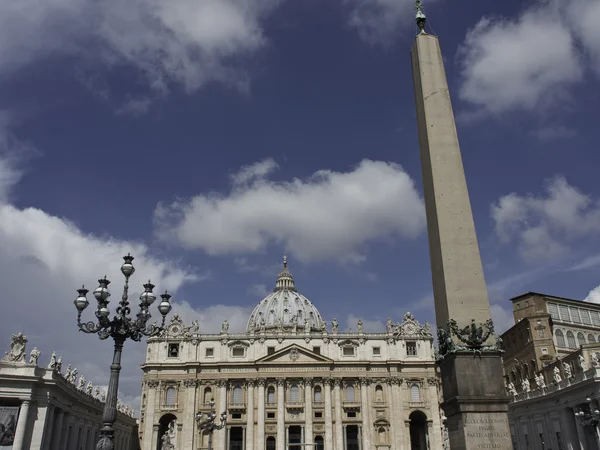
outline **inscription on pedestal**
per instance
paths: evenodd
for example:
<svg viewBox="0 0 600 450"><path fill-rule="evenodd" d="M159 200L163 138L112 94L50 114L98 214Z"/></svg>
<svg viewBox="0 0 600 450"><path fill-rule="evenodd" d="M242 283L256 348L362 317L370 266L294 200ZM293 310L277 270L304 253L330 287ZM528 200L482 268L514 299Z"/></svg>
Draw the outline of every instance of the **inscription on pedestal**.
<svg viewBox="0 0 600 450"><path fill-rule="evenodd" d="M508 420L505 414L474 413L465 414L464 425L466 448L471 449L512 449L512 443Z"/></svg>

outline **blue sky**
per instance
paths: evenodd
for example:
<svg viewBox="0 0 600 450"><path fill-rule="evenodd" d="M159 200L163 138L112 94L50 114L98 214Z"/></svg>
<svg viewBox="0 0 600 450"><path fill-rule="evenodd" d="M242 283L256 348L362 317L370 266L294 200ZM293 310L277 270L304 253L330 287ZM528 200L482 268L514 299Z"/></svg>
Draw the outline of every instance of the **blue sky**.
<svg viewBox="0 0 600 450"><path fill-rule="evenodd" d="M77 333L72 302L81 283L95 287L97 278L108 273L115 300L123 283L118 273L122 255L131 250L138 270L132 280L138 292L147 278L173 291L178 310L190 320L199 317L204 331L214 331L226 317L235 329L244 326L250 310L273 285L285 252L300 291L313 301L327 321L337 317L344 327L355 327L359 317L374 331L389 315L397 321L409 309L422 321L434 319L409 51L415 34L413 2L406 0L231 0L107 1L100 4L86 0L19 1L0 4L0 202L1 278L8 311L0 318L2 343L22 329L48 358L53 348L94 382L101 382L108 367L110 345ZM440 35L494 317L501 331L511 324L509 297L531 290L600 303L600 202L598 137L600 57L600 2L577 0L568 11L560 2L475 2L466 9L446 0L427 2L428 31ZM123 385L124 395L134 398L139 390L137 365L143 356L143 345L128 345L129 357Z"/></svg>

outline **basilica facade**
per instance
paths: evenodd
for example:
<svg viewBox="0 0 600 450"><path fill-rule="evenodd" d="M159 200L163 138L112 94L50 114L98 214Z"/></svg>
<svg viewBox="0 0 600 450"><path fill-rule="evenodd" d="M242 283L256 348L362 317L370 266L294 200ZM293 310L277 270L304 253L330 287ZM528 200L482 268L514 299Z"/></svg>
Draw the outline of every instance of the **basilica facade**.
<svg viewBox="0 0 600 450"><path fill-rule="evenodd" d="M278 275L274 291L259 303L250 316L245 333L230 333L226 320L219 334L202 334L197 322L186 325L181 317L173 316L162 335L148 340L144 371L140 426L141 449L146 450L208 449L209 435L196 425L195 414L210 412L211 399L215 400L217 417L226 411L225 427L212 433L212 445L215 450L286 450L290 449L343 450L412 450L443 449L442 425L439 405L440 389L434 356L432 332L428 324L421 325L410 313L406 313L399 324L388 319L384 333L365 333L360 320L355 331L342 331L334 318L329 327L315 306L296 290L294 280L285 260L283 269Z"/></svg>

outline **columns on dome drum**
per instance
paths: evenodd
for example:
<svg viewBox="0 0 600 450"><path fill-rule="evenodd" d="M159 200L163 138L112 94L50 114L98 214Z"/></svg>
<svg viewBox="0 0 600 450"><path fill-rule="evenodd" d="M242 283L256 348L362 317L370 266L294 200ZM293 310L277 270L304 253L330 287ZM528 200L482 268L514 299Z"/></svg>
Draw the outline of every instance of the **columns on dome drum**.
<svg viewBox="0 0 600 450"><path fill-rule="evenodd" d="M500 347L496 342L477 239L442 55L438 38L425 32L426 18L422 10L421 0L417 0L417 25L420 31L411 50L420 148L436 318L438 333L439 353L444 399L442 407L448 420L450 447L458 449L512 449L507 415L508 401L503 382ZM481 423L485 423L485 433L480 430Z"/></svg>

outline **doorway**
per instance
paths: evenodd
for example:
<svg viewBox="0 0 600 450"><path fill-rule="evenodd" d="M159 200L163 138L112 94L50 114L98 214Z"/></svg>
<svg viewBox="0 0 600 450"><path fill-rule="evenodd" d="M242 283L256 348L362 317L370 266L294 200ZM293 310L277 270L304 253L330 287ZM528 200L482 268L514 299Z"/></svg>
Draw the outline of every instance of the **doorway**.
<svg viewBox="0 0 600 450"><path fill-rule="evenodd" d="M428 450L428 442L427 421L427 417L423 412L419 411L415 411L409 415L410 425L410 430L411 450Z"/></svg>
<svg viewBox="0 0 600 450"><path fill-rule="evenodd" d="M357 425L347 425L346 428L346 450L360 450L359 439L359 431Z"/></svg>
<svg viewBox="0 0 600 450"><path fill-rule="evenodd" d="M229 433L229 450L244 450L244 431L242 427L231 427Z"/></svg>

